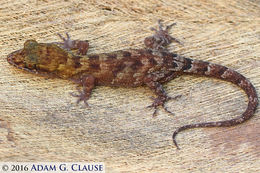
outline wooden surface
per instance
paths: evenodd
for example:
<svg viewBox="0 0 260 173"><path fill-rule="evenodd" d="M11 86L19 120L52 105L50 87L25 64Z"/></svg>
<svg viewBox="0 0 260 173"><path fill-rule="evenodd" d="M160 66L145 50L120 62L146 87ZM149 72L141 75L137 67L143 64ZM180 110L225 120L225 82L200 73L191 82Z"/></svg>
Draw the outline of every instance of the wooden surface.
<svg viewBox="0 0 260 173"><path fill-rule="evenodd" d="M85 108L83 104L75 105L76 99L71 97L69 93L75 91L75 83L58 79L49 79L20 71L9 65L6 60L6 56L13 51L22 48L25 40L34 39L40 42L50 42L59 40L56 33L62 33L69 32L74 39L88 39L91 45L90 52L95 53L107 52L127 48L143 48L143 38L152 34L149 28L156 25L157 19L162 19L168 24L176 21L177 25L171 30L172 35L182 41L184 45L172 44L169 49L187 57L213 62L232 68L249 78L260 94L260 0L221 0L217 1L165 0L160 1L156 0L133 1L127 0L98 1L26 0L17 1L5 0L0 0L0 108L0 161L68 161L105 162L107 172L235 172L255 172L260 171L260 125L259 108L253 118L246 123L232 128L219 128L190 130L180 133L176 138L182 150L176 150L171 139L172 132L178 127L190 123L229 119L239 115L245 110L247 103L246 95L237 87L227 82L203 77L183 76L176 79L165 85L166 91L172 96L182 94L181 98L167 103L167 107L174 112L175 116L170 115L160 109L158 117L152 118L152 111L145 107L151 104L152 93L147 87L133 88L121 88L99 87L95 89L89 102L91 108Z"/></svg>

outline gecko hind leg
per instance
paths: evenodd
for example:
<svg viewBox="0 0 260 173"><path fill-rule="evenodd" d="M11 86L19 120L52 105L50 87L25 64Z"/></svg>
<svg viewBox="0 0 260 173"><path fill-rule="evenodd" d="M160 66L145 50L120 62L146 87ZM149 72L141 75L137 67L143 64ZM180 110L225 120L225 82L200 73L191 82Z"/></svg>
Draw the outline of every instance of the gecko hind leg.
<svg viewBox="0 0 260 173"><path fill-rule="evenodd" d="M147 37L145 38L144 43L146 47L155 51L158 51L167 50L166 47L173 42L173 41L182 45L182 43L177 39L173 37L169 34L169 30L173 27L172 26L176 25L176 23L173 23L164 27L162 23L162 20L158 20L158 30L152 27L150 29L153 31L155 31L155 33L153 36Z"/></svg>
<svg viewBox="0 0 260 173"><path fill-rule="evenodd" d="M169 97L163 88L162 84L160 82L156 81L157 77L156 74L149 74L144 80L146 85L155 93L157 97L155 98L151 98L154 100L152 104L153 105L148 106L148 108L154 108L155 110L153 114L153 118L154 117L157 115L158 111L158 107L161 106L167 112L171 114L174 114L166 108L165 103L170 100L172 99L176 99L180 97L182 95L178 95L174 97ZM174 75L170 76L173 77Z"/></svg>
<svg viewBox="0 0 260 173"><path fill-rule="evenodd" d="M63 40L63 44L62 42L64 48L71 50L78 50L78 54L82 55L86 55L89 47L89 44L87 40L86 41L78 40L72 40L67 32L66 33L67 38L63 37L60 33L57 33L59 37Z"/></svg>
<svg viewBox="0 0 260 173"><path fill-rule="evenodd" d="M178 95L174 97L170 97L166 95L167 96L159 96L156 98L151 98L155 101L149 106L146 107L149 108L153 108L155 109L153 115L153 117L157 116L158 111L158 107L161 106L162 106L163 109L168 113L174 115L174 113L168 110L166 106L165 105L166 102L170 100L174 100L182 96L180 95Z"/></svg>

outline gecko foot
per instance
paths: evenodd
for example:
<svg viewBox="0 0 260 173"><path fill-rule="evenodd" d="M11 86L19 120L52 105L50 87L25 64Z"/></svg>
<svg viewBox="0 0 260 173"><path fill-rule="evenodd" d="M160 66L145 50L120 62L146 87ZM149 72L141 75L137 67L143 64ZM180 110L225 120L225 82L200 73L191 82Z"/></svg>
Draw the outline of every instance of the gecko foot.
<svg viewBox="0 0 260 173"><path fill-rule="evenodd" d="M174 115L174 113L168 110L166 106L165 105L166 102L170 100L174 99L174 100L182 96L180 95L178 95L174 97L164 96L163 97L151 98L154 100L153 104L147 107L148 108L154 108L155 110L153 114L153 117L156 117L158 112L158 107L161 106L162 106L163 109L168 113Z"/></svg>
<svg viewBox="0 0 260 173"><path fill-rule="evenodd" d="M71 40L71 39L68 33L66 31L65 35L66 33L67 38L64 37L59 33L56 34L63 40L63 44L65 48L69 49L73 48L74 43L73 42L75 41Z"/></svg>
<svg viewBox="0 0 260 173"><path fill-rule="evenodd" d="M163 109L168 113L174 115L174 113L170 111L166 108L164 104L163 105L159 105L156 101L156 99L153 104L149 106L146 107L149 108L154 108L155 109L153 113L153 117L156 117L158 113L158 107L161 106L162 106Z"/></svg>
<svg viewBox="0 0 260 173"><path fill-rule="evenodd" d="M66 33L67 38L63 37L60 33L57 33L59 37L63 40L63 44L64 48L71 50L75 50L74 49L78 50L78 54L85 55L86 55L89 47L89 44L87 40L86 41L76 40L72 40L67 32Z"/></svg>
<svg viewBox="0 0 260 173"><path fill-rule="evenodd" d="M72 96L77 97L78 97L77 104L81 102L82 101L84 101L85 105L88 106L89 106L87 102L87 101L90 97L93 87L94 89L95 83L95 78L91 75L83 75L78 79L73 79L71 80L78 84L81 85L77 87L78 94L72 93L71 94ZM80 90L80 86L84 87L83 88L83 90Z"/></svg>
<svg viewBox="0 0 260 173"><path fill-rule="evenodd" d="M89 95L84 92L84 90L80 90L78 86L77 89L78 93L77 94L75 93L70 93L70 95L74 97L78 97L78 99L76 103L79 104L82 100L84 102L87 107L89 107L88 103L87 102L88 98L89 100Z"/></svg>
<svg viewBox="0 0 260 173"><path fill-rule="evenodd" d="M151 30L156 32L155 33L153 36L147 37L145 38L144 43L146 47L155 51L163 51L167 50L166 48L170 43L174 41L175 42L180 44L183 45L179 40L173 37L169 34L169 30L173 27L172 26L176 25L176 23L173 23L164 27L162 23L162 20L158 20L159 29L158 30L152 27Z"/></svg>

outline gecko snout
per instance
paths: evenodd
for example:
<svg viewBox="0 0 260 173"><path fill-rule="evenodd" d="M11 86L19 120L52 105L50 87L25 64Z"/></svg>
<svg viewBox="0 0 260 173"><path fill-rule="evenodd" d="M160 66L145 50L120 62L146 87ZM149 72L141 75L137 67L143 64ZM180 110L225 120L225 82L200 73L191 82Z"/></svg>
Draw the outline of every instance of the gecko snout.
<svg viewBox="0 0 260 173"><path fill-rule="evenodd" d="M18 50L18 51L13 52L7 56L7 60L10 64L19 68L24 68L24 58L22 50Z"/></svg>

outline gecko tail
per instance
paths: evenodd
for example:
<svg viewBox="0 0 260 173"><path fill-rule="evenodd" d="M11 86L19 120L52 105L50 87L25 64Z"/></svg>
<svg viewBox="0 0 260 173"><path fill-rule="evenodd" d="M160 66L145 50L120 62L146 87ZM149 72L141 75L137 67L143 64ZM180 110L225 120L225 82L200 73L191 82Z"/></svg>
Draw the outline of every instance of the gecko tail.
<svg viewBox="0 0 260 173"><path fill-rule="evenodd" d="M258 105L258 97L255 89L251 82L249 80L239 73L233 70L221 65L209 63L204 61L187 59L185 58L184 62L186 62L191 63L188 65L184 63L185 70L182 72L187 73L207 76L216 78L230 82L238 86L242 89L244 90L248 97L248 105L244 113L241 115L230 120L221 121L213 122L205 122L186 125L183 126L178 128L173 134L172 138L174 143L178 150L179 149L180 149L175 139L178 133L185 130L193 128L219 127L228 127L237 125L242 123L248 120L253 117L254 114Z"/></svg>

